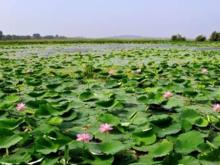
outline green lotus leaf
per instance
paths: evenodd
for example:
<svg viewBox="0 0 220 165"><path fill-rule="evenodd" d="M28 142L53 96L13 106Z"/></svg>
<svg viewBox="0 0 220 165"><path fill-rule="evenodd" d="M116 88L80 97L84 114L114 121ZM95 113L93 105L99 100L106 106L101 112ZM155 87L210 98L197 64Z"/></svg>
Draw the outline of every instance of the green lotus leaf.
<svg viewBox="0 0 220 165"><path fill-rule="evenodd" d="M42 80L35 78L30 77L26 79L26 83L29 85L34 86L38 86L42 84Z"/></svg>
<svg viewBox="0 0 220 165"><path fill-rule="evenodd" d="M110 100L97 101L96 104L102 107L107 107L105 108L111 107L114 103L114 99L108 99Z"/></svg>
<svg viewBox="0 0 220 165"><path fill-rule="evenodd" d="M65 111L59 111L50 104L49 103L43 104L39 105L39 110L38 108L35 114L37 116L42 117L46 117L55 116L65 113Z"/></svg>
<svg viewBox="0 0 220 165"><path fill-rule="evenodd" d="M148 104L146 103L148 103L148 97L146 96L140 96L137 100L142 103Z"/></svg>
<svg viewBox="0 0 220 165"><path fill-rule="evenodd" d="M62 82L58 80L50 80L50 81L47 85L48 88L52 89L56 88L60 85L61 85Z"/></svg>
<svg viewBox="0 0 220 165"><path fill-rule="evenodd" d="M30 153L26 152L25 151L24 149L20 148L21 149L17 152L13 154L11 154L7 156L0 158L0 163L5 164L5 163L14 164L19 164L26 163L26 164L30 162L32 158L31 157Z"/></svg>
<svg viewBox="0 0 220 165"><path fill-rule="evenodd" d="M41 90L37 91L39 90L35 90L31 92L28 94L32 97L37 97L42 96L45 92L45 90Z"/></svg>
<svg viewBox="0 0 220 165"><path fill-rule="evenodd" d="M74 149L78 150L84 147L85 147L85 143L84 145L82 142L74 140L72 140L72 141L68 143L68 146L70 150L74 150ZM91 147L96 147L96 145L93 145L93 143L90 145L88 146L90 147L93 148ZM101 152L99 150L96 152Z"/></svg>
<svg viewBox="0 0 220 165"><path fill-rule="evenodd" d="M170 98L167 102L165 107L167 108L180 107L184 107L185 103L186 105L186 100L182 97L174 96Z"/></svg>
<svg viewBox="0 0 220 165"><path fill-rule="evenodd" d="M148 122L148 118L147 114L143 112L139 112L135 111L134 113L130 115L129 119L131 120L133 124L138 125L144 124L144 123Z"/></svg>
<svg viewBox="0 0 220 165"><path fill-rule="evenodd" d="M42 160L44 161L40 164L43 165L57 165L58 159L59 158L55 158L53 159L48 159Z"/></svg>
<svg viewBox="0 0 220 165"><path fill-rule="evenodd" d="M36 111L35 115L38 116L48 116L49 117L52 113L52 112L56 110L53 108L48 104L41 104L38 110Z"/></svg>
<svg viewBox="0 0 220 165"><path fill-rule="evenodd" d="M199 118L195 121L195 125L199 127L207 127L209 124L208 120L204 119L206 118L201 117Z"/></svg>
<svg viewBox="0 0 220 165"><path fill-rule="evenodd" d="M154 115L149 118L150 122L156 125L161 125L170 123L172 120L172 119L169 115L163 114L159 115Z"/></svg>
<svg viewBox="0 0 220 165"><path fill-rule="evenodd" d="M93 165L104 165L102 164L108 165L112 165L113 161L114 160L112 156L105 157L107 156L103 157L99 157L97 156L96 155L95 160L84 160L84 164L85 163Z"/></svg>
<svg viewBox="0 0 220 165"><path fill-rule="evenodd" d="M98 117L99 121L104 122L102 123L106 123L116 125L120 124L120 119L117 117L111 114L104 113L106 114L102 114Z"/></svg>
<svg viewBox="0 0 220 165"><path fill-rule="evenodd" d="M91 91L87 91L82 93L81 93L79 97L82 101L89 101L94 99L95 98L93 93Z"/></svg>
<svg viewBox="0 0 220 165"><path fill-rule="evenodd" d="M3 118L1 119L0 120L0 128L10 129L11 130L16 128L17 127L23 122L22 119L12 119L4 118L6 119Z"/></svg>
<svg viewBox="0 0 220 165"><path fill-rule="evenodd" d="M185 110L182 111L180 116L182 120L186 120L190 122L191 124L195 124L196 122L201 116L199 113L193 110L189 109Z"/></svg>
<svg viewBox="0 0 220 165"><path fill-rule="evenodd" d="M201 154L199 158L199 162L203 165L216 165L220 164L220 150L219 148L214 150L213 150L206 154Z"/></svg>
<svg viewBox="0 0 220 165"><path fill-rule="evenodd" d="M171 135L176 134L181 131L182 127L181 129L181 124L177 123L171 123L169 126L160 128L161 127L153 127L154 132L156 132L158 136L158 137L162 138L168 135Z"/></svg>
<svg viewBox="0 0 220 165"><path fill-rule="evenodd" d="M62 124L61 123L63 122L63 119L59 117L53 117L49 119L48 122L51 126L52 125L58 126Z"/></svg>
<svg viewBox="0 0 220 165"><path fill-rule="evenodd" d="M97 151L98 149L100 153L103 153L109 155L113 155L117 153L126 149L127 149L128 146L127 146L119 141L115 141L111 142L107 142L99 144L93 144L98 146L94 147L96 148L96 152L99 152Z"/></svg>
<svg viewBox="0 0 220 165"><path fill-rule="evenodd" d="M57 98L60 98L61 96L58 92L54 91L49 91L45 93L43 97L46 98L55 98L53 99Z"/></svg>
<svg viewBox="0 0 220 165"><path fill-rule="evenodd" d="M158 160L154 160L154 159L153 155L149 154L142 156L140 156L140 157L138 161L138 162L130 164L133 165L143 165L150 164L148 165L155 164L162 164L162 161Z"/></svg>
<svg viewBox="0 0 220 165"><path fill-rule="evenodd" d="M199 160L198 160L195 158L191 156L184 156L179 162L179 164L186 165L190 164L191 165L196 165L200 164Z"/></svg>
<svg viewBox="0 0 220 165"><path fill-rule="evenodd" d="M197 96L198 93L195 89L191 88L185 88L184 90L184 94L190 97L194 97Z"/></svg>
<svg viewBox="0 0 220 165"><path fill-rule="evenodd" d="M5 95L0 89L0 98L4 97Z"/></svg>
<svg viewBox="0 0 220 165"><path fill-rule="evenodd" d="M4 99L5 103L10 104L17 103L20 99L20 97L16 95L8 95L10 96L6 96Z"/></svg>
<svg viewBox="0 0 220 165"><path fill-rule="evenodd" d="M1 139L0 144L0 148L8 148L14 145L15 145L23 139L21 136L15 134L11 131L7 129L0 128L0 135Z"/></svg>
<svg viewBox="0 0 220 165"><path fill-rule="evenodd" d="M18 90L14 87L7 86L7 87L2 88L2 91L7 94L12 93L16 93L17 91Z"/></svg>
<svg viewBox="0 0 220 165"><path fill-rule="evenodd" d="M165 139L163 141L156 143L151 146L149 146L149 150L148 148L150 154L154 156L152 157L162 157L168 155L171 151L172 153L173 147L173 143Z"/></svg>
<svg viewBox="0 0 220 165"><path fill-rule="evenodd" d="M196 151L198 146L204 142L203 136L200 132L196 131L190 131L186 133L184 133L179 135L176 142L175 147L176 152L186 154L188 154L194 151Z"/></svg>
<svg viewBox="0 0 220 165"><path fill-rule="evenodd" d="M70 121L76 119L78 116L78 112L77 114L74 110L70 110L68 111L67 111L61 115L62 119L65 121Z"/></svg>
<svg viewBox="0 0 220 165"><path fill-rule="evenodd" d="M163 97L162 99L161 95L153 93L148 93L148 95L146 96L140 96L137 100L142 103L147 104L159 104L163 101Z"/></svg>
<svg viewBox="0 0 220 165"><path fill-rule="evenodd" d="M136 132L132 134L132 136L137 145L143 145L141 144L145 145L148 145L153 144L156 140L157 139L155 133L154 135L153 131L149 130L150 131L140 132Z"/></svg>
<svg viewBox="0 0 220 165"><path fill-rule="evenodd" d="M220 147L220 134L218 134L213 140L212 144L217 148Z"/></svg>
<svg viewBox="0 0 220 165"><path fill-rule="evenodd" d="M105 87L110 89L115 88L116 88L120 87L121 83L116 80L108 80L105 85Z"/></svg>
<svg viewBox="0 0 220 165"><path fill-rule="evenodd" d="M60 147L60 145L53 142L55 141L53 139L45 138L47 137L42 137L38 139L35 142L35 150L39 153L41 153L45 155L52 153L58 152L57 151Z"/></svg>
<svg viewBox="0 0 220 165"><path fill-rule="evenodd" d="M121 74L114 74L116 75L111 75L112 78L119 79L126 78L128 76Z"/></svg>

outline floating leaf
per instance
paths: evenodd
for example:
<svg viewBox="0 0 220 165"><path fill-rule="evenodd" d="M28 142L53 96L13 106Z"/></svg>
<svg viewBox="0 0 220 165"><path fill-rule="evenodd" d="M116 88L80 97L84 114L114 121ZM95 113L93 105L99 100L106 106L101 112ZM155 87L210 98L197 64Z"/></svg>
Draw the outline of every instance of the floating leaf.
<svg viewBox="0 0 220 165"><path fill-rule="evenodd" d="M0 119L0 128L10 129L10 130L14 129L19 126L22 122L22 120L12 119L4 118L6 119Z"/></svg>
<svg viewBox="0 0 220 165"><path fill-rule="evenodd" d="M91 91L87 91L82 93L81 93L79 97L82 101L86 101L93 100L94 99L94 95Z"/></svg>
<svg viewBox="0 0 220 165"><path fill-rule="evenodd" d="M19 164L25 163L27 164L32 159L30 154L24 151L24 149L20 148L21 149L17 152L13 154L6 156L2 158L0 158L0 163L4 164L4 163Z"/></svg>
<svg viewBox="0 0 220 165"><path fill-rule="evenodd" d="M199 160L198 160L195 158L191 156L184 156L179 162L179 164L188 165L188 164L192 165L196 165L200 164Z"/></svg>
<svg viewBox="0 0 220 165"><path fill-rule="evenodd" d="M138 132L134 133L133 134L132 136L138 145L148 145L153 144L156 140L156 135L152 132L154 131L149 130L151 131L142 132Z"/></svg>
<svg viewBox="0 0 220 165"><path fill-rule="evenodd" d="M111 114L106 114L108 113L100 115L98 119L102 122L105 123L116 125L120 124L120 119L117 117Z"/></svg>
<svg viewBox="0 0 220 165"><path fill-rule="evenodd" d="M97 101L96 104L100 106L104 107L108 108L106 107L111 107L114 103L114 99L108 99L110 100Z"/></svg>
<svg viewBox="0 0 220 165"><path fill-rule="evenodd" d="M172 153L173 147L173 143L168 141L169 140L164 140L151 146L149 146L149 153L153 155L153 157L162 157L168 155L171 151Z"/></svg>
<svg viewBox="0 0 220 165"><path fill-rule="evenodd" d="M170 122L171 122L172 118L168 115L164 114L160 115L153 115L153 116L149 118L150 122L154 123L152 124L161 125L166 124Z"/></svg>
<svg viewBox="0 0 220 165"><path fill-rule="evenodd" d="M51 126L52 125L59 126L63 121L63 119L59 117L53 117L49 119L48 122Z"/></svg>
<svg viewBox="0 0 220 165"><path fill-rule="evenodd" d="M181 125L178 123L173 123L171 124L167 127L161 127L163 128L155 127L155 129L154 129L158 136L159 137L161 138L167 136L167 135L171 135L176 134L181 131Z"/></svg>
<svg viewBox="0 0 220 165"><path fill-rule="evenodd" d="M97 145L96 148L97 151L98 149L100 153L103 153L109 155L113 155L121 151L126 149L127 147L127 146L123 144L119 141L115 141L113 142L107 142L99 144L95 144L93 145Z"/></svg>
<svg viewBox="0 0 220 165"><path fill-rule="evenodd" d="M11 131L6 129L0 129L0 138L1 136L0 144L0 148L8 148L16 144L23 139L21 136L15 134Z"/></svg>
<svg viewBox="0 0 220 165"><path fill-rule="evenodd" d="M200 132L196 131L192 131L182 134L179 135L176 142L175 149L178 153L182 153L187 154L197 150L198 145L202 144L204 141L203 136Z"/></svg>
<svg viewBox="0 0 220 165"><path fill-rule="evenodd" d="M48 154L57 152L57 150L58 150L60 146L58 144L54 143L52 139L42 137L42 138L37 139L35 143L35 148L37 152L47 155Z"/></svg>

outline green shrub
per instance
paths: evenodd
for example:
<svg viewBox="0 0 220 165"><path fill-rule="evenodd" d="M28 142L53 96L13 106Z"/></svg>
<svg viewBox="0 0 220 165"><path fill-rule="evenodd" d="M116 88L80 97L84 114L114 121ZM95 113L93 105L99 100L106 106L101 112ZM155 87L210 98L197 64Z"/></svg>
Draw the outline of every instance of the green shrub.
<svg viewBox="0 0 220 165"><path fill-rule="evenodd" d="M171 38L172 41L185 41L186 39L186 38L179 34L175 35L174 34Z"/></svg>
<svg viewBox="0 0 220 165"><path fill-rule="evenodd" d="M3 33L4 32L0 31L0 41L3 37Z"/></svg>
<svg viewBox="0 0 220 165"><path fill-rule="evenodd" d="M202 35L198 35L200 36L197 36L195 40L201 42L206 41L206 37Z"/></svg>
<svg viewBox="0 0 220 165"><path fill-rule="evenodd" d="M211 35L209 40L212 41L220 41L220 33L215 31L211 34Z"/></svg>

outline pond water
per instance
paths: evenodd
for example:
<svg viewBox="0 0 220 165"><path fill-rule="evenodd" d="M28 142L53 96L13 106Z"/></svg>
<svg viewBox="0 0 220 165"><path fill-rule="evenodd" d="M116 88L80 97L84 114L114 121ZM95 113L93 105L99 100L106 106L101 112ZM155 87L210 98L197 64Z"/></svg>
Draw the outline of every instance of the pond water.
<svg viewBox="0 0 220 165"><path fill-rule="evenodd" d="M39 44L34 45L18 46L20 45L12 46L4 46L0 47L0 52L1 52L12 57L21 57L37 55L38 56L45 56L43 57L58 55L69 54L80 53L84 54L89 53L94 53L100 55L112 52L113 51L118 51L134 49L174 49L181 50L202 51L220 51L220 48L216 47L199 47L182 45L162 44L120 44L116 43L118 44L67 44L41 45L37 45Z"/></svg>

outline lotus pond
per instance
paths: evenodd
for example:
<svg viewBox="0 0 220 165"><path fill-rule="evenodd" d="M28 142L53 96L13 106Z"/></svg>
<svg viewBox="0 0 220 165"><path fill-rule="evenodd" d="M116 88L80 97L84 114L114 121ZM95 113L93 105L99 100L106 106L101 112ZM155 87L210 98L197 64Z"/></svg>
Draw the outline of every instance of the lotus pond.
<svg viewBox="0 0 220 165"><path fill-rule="evenodd" d="M220 164L220 60L220 50L202 50L167 48L154 48L132 47L132 49L120 49L103 53L88 52L84 53L68 52L54 56L43 57L34 55L18 57L13 55L19 50L36 49L34 45L30 47L20 46L15 47L5 46L0 48L0 164L19 164L66 165L70 164L93 165L145 165L155 164L174 165L178 164L189 165L214 165Z"/></svg>

